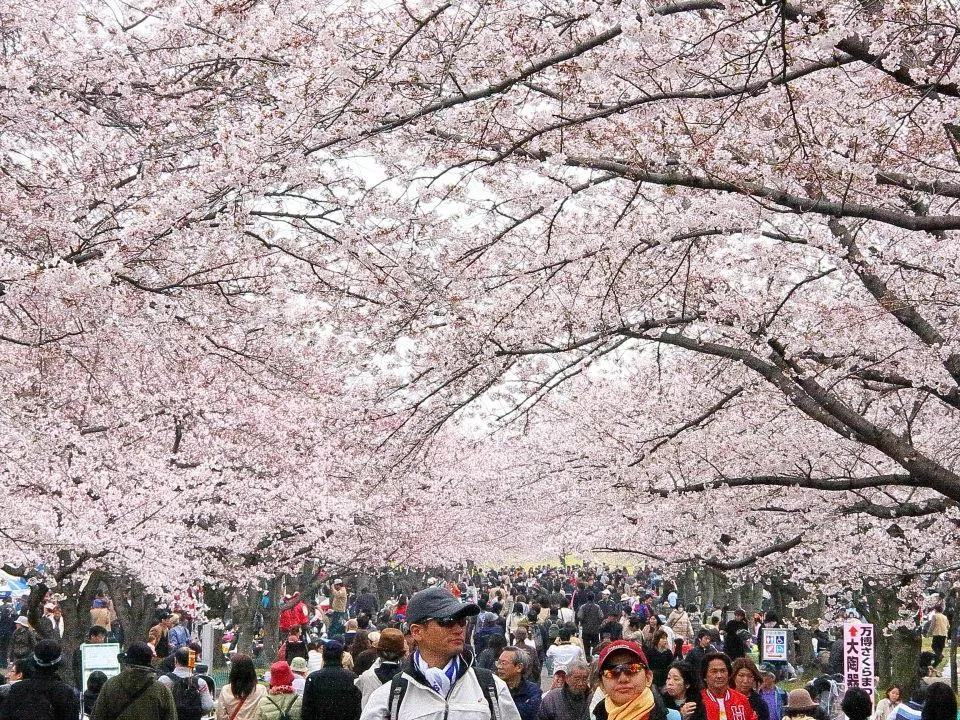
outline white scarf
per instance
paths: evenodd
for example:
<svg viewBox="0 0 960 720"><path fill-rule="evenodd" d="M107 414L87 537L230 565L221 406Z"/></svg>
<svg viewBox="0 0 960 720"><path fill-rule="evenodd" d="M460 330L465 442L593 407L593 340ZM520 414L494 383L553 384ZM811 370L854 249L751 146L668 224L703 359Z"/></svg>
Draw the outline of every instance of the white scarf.
<svg viewBox="0 0 960 720"><path fill-rule="evenodd" d="M415 651L413 657L413 662L415 666L421 673L433 689L445 699L449 692L453 681L457 675L459 667L459 661L457 656L453 657L444 668L437 668L429 667L425 661L421 658L419 651Z"/></svg>

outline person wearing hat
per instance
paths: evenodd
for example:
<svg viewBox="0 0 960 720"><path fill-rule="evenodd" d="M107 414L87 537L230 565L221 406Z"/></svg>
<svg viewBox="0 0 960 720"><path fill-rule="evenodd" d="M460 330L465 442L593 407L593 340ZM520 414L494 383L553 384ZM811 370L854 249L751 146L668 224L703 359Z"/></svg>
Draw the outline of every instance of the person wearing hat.
<svg viewBox="0 0 960 720"><path fill-rule="evenodd" d="M344 647L338 640L327 642L323 651L323 668L310 674L307 678L303 693L302 720L357 720L361 712L361 690L355 685L356 675L342 666Z"/></svg>
<svg viewBox="0 0 960 720"><path fill-rule="evenodd" d="M619 640L606 645L598 655L598 667L604 699L594 708L594 717L598 720L667 720L667 710L662 699L652 686L653 676L642 648L636 641Z"/></svg>
<svg viewBox="0 0 960 720"><path fill-rule="evenodd" d="M481 610L476 604L460 602L444 587L432 587L414 594L408 603L406 617L416 648L400 673L374 691L363 711L361 720L414 720L438 720L454 717L458 720L521 720L506 683L488 671L471 667L471 657L465 650L465 632L467 617L477 615Z"/></svg>
<svg viewBox="0 0 960 720"><path fill-rule="evenodd" d="M61 647L58 641L45 639L36 643L32 657L34 672L32 677L23 679L13 685L0 706L0 720L10 720L21 717L23 708L29 708L33 717L43 717L45 713L54 720L76 720L80 712L79 698L72 686L62 681L57 673L62 661Z"/></svg>
<svg viewBox="0 0 960 720"><path fill-rule="evenodd" d="M394 628L385 628L380 634L374 646L378 656L374 663L355 680L355 685L361 690L361 709L366 706L373 692L382 685L390 681L401 669L401 662L406 654L406 646L402 632Z"/></svg>
<svg viewBox="0 0 960 720"><path fill-rule="evenodd" d="M768 709L768 713L770 720L782 720L783 716L783 711L788 701L788 695L786 691L776 685L776 674L773 666L767 663L762 663L759 668L761 677L761 685L758 691Z"/></svg>
<svg viewBox="0 0 960 720"><path fill-rule="evenodd" d="M297 694L302 696L304 691L308 667L307 661L304 657L298 656L292 659L289 663L291 671L294 675L293 686L294 690Z"/></svg>
<svg viewBox="0 0 960 720"><path fill-rule="evenodd" d="M602 590L600 603L598 603L604 618L614 617L619 621L622 614L623 608L621 603L618 599L614 598L609 587Z"/></svg>
<svg viewBox="0 0 960 720"><path fill-rule="evenodd" d="M702 697L708 720L757 720L757 716L747 697L729 686L733 673L730 658L723 653L708 653L703 658L700 671L703 686Z"/></svg>
<svg viewBox="0 0 960 720"><path fill-rule="evenodd" d="M302 720L302 697L294 692L293 686L294 676L289 665L286 661L279 661L272 664L270 668L270 687L268 693L262 697L257 706L259 720L280 720L285 714L292 720Z"/></svg>
<svg viewBox="0 0 960 720"><path fill-rule="evenodd" d="M788 701L784 709L784 715L789 718L817 720L820 707L812 698L807 690L803 688L799 688L791 691L788 696Z"/></svg>
<svg viewBox="0 0 960 720"><path fill-rule="evenodd" d="M108 679L100 692L89 720L125 720L135 718L139 720L173 720L176 716L174 700L170 688L157 681L155 670L150 666L154 656L152 648L144 642L133 642L119 658L124 667L120 674Z"/></svg>
<svg viewBox="0 0 960 720"><path fill-rule="evenodd" d="M30 626L27 616L19 615L15 622L15 627L9 643L9 659L13 661L29 657L32 653L35 645L39 638L35 632Z"/></svg>

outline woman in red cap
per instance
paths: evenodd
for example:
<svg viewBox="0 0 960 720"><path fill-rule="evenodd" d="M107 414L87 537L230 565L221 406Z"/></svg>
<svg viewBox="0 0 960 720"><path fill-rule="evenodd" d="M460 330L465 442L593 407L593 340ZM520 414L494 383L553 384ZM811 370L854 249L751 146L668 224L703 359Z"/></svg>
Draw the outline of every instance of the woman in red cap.
<svg viewBox="0 0 960 720"><path fill-rule="evenodd" d="M301 697L295 693L293 687L294 675L287 662L279 661L270 666L270 688L268 694L261 699L258 705L259 720L279 720L285 713L293 720L301 720Z"/></svg>
<svg viewBox="0 0 960 720"><path fill-rule="evenodd" d="M609 644L600 652L598 666L600 671L602 688L606 698L593 710L596 720L665 720L667 716L666 708L661 698L651 687L653 678L645 653L639 644L633 641L620 640Z"/></svg>

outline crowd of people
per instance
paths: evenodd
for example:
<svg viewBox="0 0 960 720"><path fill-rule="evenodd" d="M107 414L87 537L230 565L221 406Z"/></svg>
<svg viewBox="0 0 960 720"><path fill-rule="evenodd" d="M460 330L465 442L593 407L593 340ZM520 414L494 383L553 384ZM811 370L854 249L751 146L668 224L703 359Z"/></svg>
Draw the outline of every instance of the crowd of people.
<svg viewBox="0 0 960 720"><path fill-rule="evenodd" d="M555 567L426 579L427 588L382 598L365 586L352 591L341 577L310 598L293 591L278 601L279 651L261 678L253 649L239 646L235 635L229 654L229 679L218 689L203 662L188 616L162 611L144 639L129 643L122 655L122 671L113 677L94 671L82 682L77 661L72 685L59 677L60 647L56 639L35 639L25 656L11 638L9 682L0 687L0 719L71 720L85 716L95 720L276 720L404 720L418 718L513 720L779 720L790 718L870 720L955 720L956 697L929 671L901 698L899 686L886 690L875 708L868 692L852 687L836 702L825 703L818 682L786 692L777 682L793 678L793 665L754 661L751 651L762 628L780 625L775 614L749 615L740 608L704 609L682 603L674 586L654 572L629 573L623 568L564 573ZM108 608L99 597L91 611L90 643L102 642L115 628ZM935 652L925 659L935 667Z"/></svg>

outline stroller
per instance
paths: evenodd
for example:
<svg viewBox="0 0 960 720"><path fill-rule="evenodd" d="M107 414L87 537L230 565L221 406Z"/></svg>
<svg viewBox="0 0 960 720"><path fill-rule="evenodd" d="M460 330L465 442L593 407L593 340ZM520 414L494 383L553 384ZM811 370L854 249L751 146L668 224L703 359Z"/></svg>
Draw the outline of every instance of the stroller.
<svg viewBox="0 0 960 720"><path fill-rule="evenodd" d="M843 675L833 675L825 674L814 678L806 687L812 698L830 718L842 718L841 699L843 692Z"/></svg>

